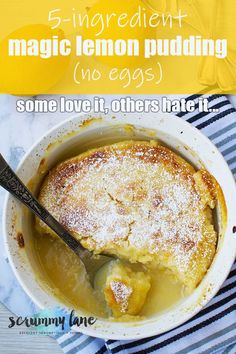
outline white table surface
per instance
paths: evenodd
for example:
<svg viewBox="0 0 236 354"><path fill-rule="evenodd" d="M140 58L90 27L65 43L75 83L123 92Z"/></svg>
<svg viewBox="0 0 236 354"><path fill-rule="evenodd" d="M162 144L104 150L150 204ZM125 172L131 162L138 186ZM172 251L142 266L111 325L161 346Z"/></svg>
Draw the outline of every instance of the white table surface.
<svg viewBox="0 0 236 354"><path fill-rule="evenodd" d="M35 307L17 283L9 266L4 258L4 251L2 237L0 237L0 302L4 303L8 309L0 304L0 353L7 354L61 354L62 351L54 340L48 337L24 335L19 335L19 328L7 329L9 322L8 318L11 314L10 310L16 314L27 315L35 311ZM50 128L72 115L67 113L40 114L28 113L17 113L15 105L16 97L4 95L0 95L0 151L14 169L23 155L32 144ZM0 192L0 228L1 230L2 206L5 194L1 189ZM236 108L236 95L229 97ZM107 102L112 98L107 95ZM78 98L84 98L87 96L81 96Z"/></svg>

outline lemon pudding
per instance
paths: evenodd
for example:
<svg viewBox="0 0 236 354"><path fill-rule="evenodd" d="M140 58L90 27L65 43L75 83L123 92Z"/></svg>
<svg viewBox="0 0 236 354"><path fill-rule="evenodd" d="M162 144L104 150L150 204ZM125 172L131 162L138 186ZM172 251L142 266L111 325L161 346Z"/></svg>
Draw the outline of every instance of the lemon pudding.
<svg viewBox="0 0 236 354"><path fill-rule="evenodd" d="M196 171L189 163L168 148L155 141L125 141L91 150L61 163L49 172L40 190L39 201L86 248L97 254L102 253L110 254L125 262L142 265L143 271L136 273L126 265L115 262L110 268L103 288L105 299L114 316L118 317L124 314L139 315L146 306L145 301L146 297L154 296L152 289L156 288L155 278L160 269L168 272L177 284L175 288L182 286L188 292L192 292L202 280L212 261L216 250L217 234L214 228L213 213L217 201L218 185L214 178L205 170ZM37 228L41 234L55 239L57 237L45 224L37 220ZM125 308L114 294L112 287L119 292L123 289L127 296ZM134 294L137 302L133 302Z"/></svg>

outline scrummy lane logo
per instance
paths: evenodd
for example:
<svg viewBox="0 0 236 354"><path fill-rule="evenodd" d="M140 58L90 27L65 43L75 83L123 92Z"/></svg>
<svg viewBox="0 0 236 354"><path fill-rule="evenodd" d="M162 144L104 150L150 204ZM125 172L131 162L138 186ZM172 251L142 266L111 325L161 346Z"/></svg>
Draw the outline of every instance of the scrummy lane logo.
<svg viewBox="0 0 236 354"><path fill-rule="evenodd" d="M12 328L16 326L24 326L28 328L32 328L36 331L40 333L41 332L69 332L72 326L82 327L88 327L94 325L98 318L92 317L88 317L76 316L74 309L69 314L65 309L61 308L54 308L52 309L43 310L37 313L30 317L21 317L23 316L15 317L13 316L9 317L9 323L8 328Z"/></svg>

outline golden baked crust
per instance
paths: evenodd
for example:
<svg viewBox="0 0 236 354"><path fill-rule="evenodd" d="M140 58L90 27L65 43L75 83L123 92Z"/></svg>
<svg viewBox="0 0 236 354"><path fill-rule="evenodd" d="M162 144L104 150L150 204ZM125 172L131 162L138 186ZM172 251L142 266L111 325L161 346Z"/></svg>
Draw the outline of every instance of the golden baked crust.
<svg viewBox="0 0 236 354"><path fill-rule="evenodd" d="M195 171L193 167L172 151L156 142L132 141L126 141L119 143L91 150L60 164L50 172L44 182L39 195L39 200L85 247L98 253L103 252L114 254L120 258L127 259L131 262L140 262L151 266L160 265L173 271L177 278L190 290L194 289L202 279L211 263L215 253L217 237L213 224L212 210L215 206L217 197L217 184L213 177L205 170ZM53 234L41 221L37 223L43 232Z"/></svg>

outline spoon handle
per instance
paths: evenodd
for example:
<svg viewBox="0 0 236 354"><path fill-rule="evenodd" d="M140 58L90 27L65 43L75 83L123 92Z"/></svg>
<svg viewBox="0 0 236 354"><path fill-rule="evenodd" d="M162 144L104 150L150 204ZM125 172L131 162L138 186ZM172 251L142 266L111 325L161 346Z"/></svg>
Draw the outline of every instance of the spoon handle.
<svg viewBox="0 0 236 354"><path fill-rule="evenodd" d="M28 207L33 213L53 230L73 251L78 254L85 250L81 244L73 237L69 234L65 228L38 202L27 188L23 183L17 176L10 167L1 154L0 155L0 185Z"/></svg>

